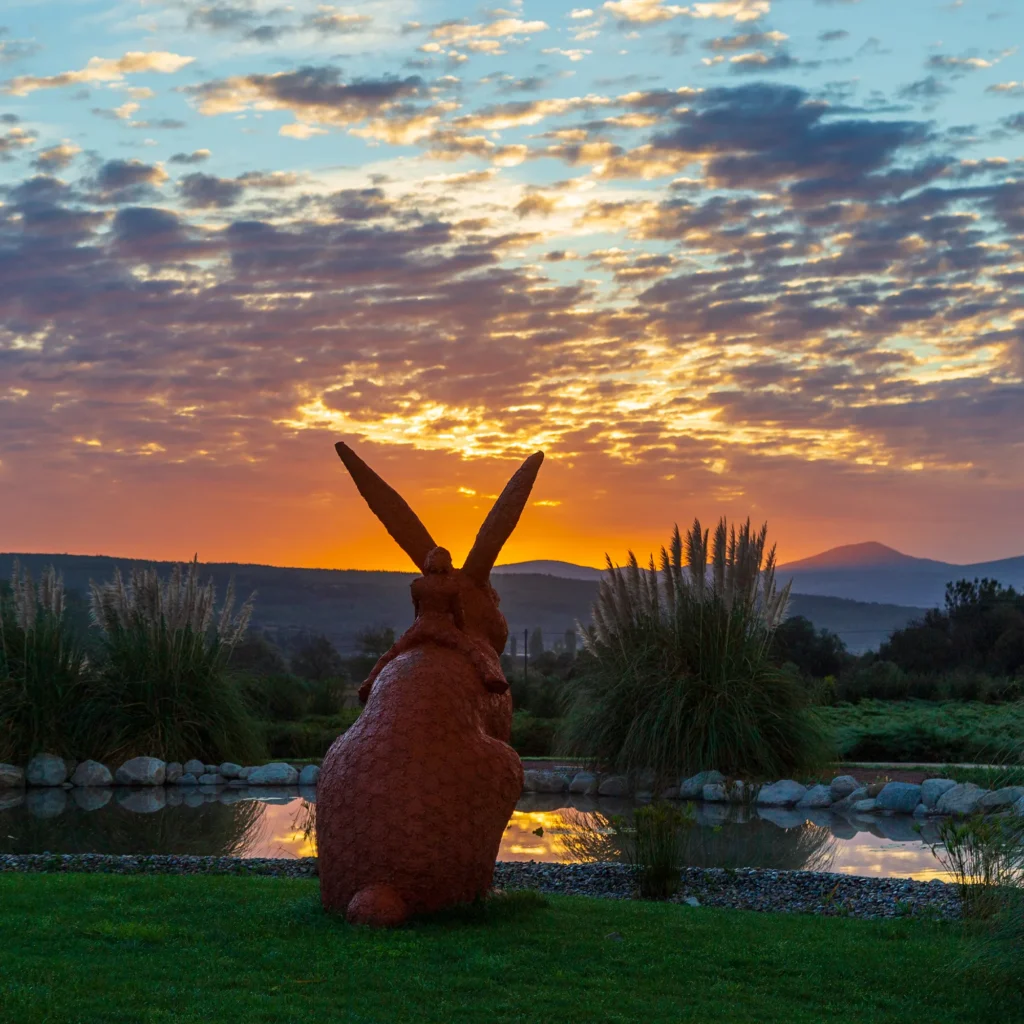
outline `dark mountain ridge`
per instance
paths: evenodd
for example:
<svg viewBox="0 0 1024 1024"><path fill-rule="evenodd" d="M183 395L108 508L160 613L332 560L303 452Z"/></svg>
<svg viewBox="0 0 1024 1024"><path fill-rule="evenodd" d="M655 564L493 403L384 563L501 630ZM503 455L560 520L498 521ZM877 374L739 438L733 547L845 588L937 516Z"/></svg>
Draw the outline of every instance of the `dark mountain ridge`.
<svg viewBox="0 0 1024 1024"><path fill-rule="evenodd" d="M212 575L220 597L233 577L239 601L256 591L253 626L284 637L305 631L326 634L345 655L356 651L356 634L365 627L384 625L402 631L413 621L409 586L416 573L276 567L256 564L202 563L203 579ZM549 648L578 622L589 623L601 570L569 564L542 562L496 567L493 580L511 631L522 651L525 631L541 627ZM861 602L796 593L791 596L790 615L804 615L818 627L839 633L853 652L874 648L894 630L922 614L924 608ZM134 566L154 565L166 576L174 563L99 556L29 553L0 555L0 579L8 579L15 557L36 577L51 563L63 575L66 586L87 595L91 581L104 582L112 578L116 566L126 577ZM565 566L594 573L593 578L569 578L551 573L523 572L522 566Z"/></svg>

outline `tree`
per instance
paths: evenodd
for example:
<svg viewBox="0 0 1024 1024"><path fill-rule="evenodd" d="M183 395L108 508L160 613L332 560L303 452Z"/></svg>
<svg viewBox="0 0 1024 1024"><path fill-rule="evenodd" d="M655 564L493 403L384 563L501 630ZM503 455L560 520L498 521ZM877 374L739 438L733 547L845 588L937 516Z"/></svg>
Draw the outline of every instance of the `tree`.
<svg viewBox="0 0 1024 1024"><path fill-rule="evenodd" d="M1024 672L1024 595L992 579L971 580L963 579L947 584L944 607L930 610L922 618L895 632L880 648L879 657L893 662L908 673L943 673L963 669L995 675L1010 676Z"/></svg>
<svg viewBox="0 0 1024 1024"><path fill-rule="evenodd" d="M237 644L232 653L230 665L232 669L254 677L263 678L288 674L287 665L280 649L275 645L262 633L250 632Z"/></svg>
<svg viewBox="0 0 1024 1024"><path fill-rule="evenodd" d="M395 631L392 626L367 626L356 634L356 640L362 656L377 659L387 652L395 643Z"/></svg>
<svg viewBox="0 0 1024 1024"><path fill-rule="evenodd" d="M575 658L577 650L577 634L575 629L566 629L564 636L564 649L571 657Z"/></svg>
<svg viewBox="0 0 1024 1024"><path fill-rule="evenodd" d="M529 639L529 656L531 660L535 660L543 656L545 649L542 629L538 626L531 631Z"/></svg>
<svg viewBox="0 0 1024 1024"><path fill-rule="evenodd" d="M317 682L332 678L338 678L344 675L344 666L340 655L329 639L322 634L312 636L303 642L291 659L291 669L297 675L307 680Z"/></svg>
<svg viewBox="0 0 1024 1024"><path fill-rule="evenodd" d="M816 679L839 675L847 659L846 646L839 636L825 629L816 630L812 622L803 616L793 616L779 624L772 639L772 653L780 664L793 663L804 676Z"/></svg>

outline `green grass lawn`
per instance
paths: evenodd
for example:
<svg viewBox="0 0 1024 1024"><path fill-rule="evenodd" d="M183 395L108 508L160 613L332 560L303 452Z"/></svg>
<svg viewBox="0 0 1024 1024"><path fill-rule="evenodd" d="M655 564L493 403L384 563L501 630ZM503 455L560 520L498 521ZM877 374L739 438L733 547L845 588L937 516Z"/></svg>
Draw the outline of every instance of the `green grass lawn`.
<svg viewBox="0 0 1024 1024"><path fill-rule="evenodd" d="M316 882L260 878L0 874L0 1021L27 1024L218 1022L529 1022L535 1024L622 1022L858 1022L1002 1022L1023 1020L1021 999L953 971L965 942L957 925L905 920L874 922L572 898L508 900L488 909L455 913L387 933L354 928L321 912Z"/></svg>

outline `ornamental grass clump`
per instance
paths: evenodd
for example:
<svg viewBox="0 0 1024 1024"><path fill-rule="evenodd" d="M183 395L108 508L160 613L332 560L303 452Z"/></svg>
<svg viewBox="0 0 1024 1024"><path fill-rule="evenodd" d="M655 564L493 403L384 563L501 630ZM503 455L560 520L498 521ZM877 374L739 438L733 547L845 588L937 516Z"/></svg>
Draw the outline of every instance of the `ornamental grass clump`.
<svg viewBox="0 0 1024 1024"><path fill-rule="evenodd" d="M661 548L660 571L652 558L644 569L631 551L625 568L609 564L593 612L593 625L583 632L590 665L569 682L569 702L561 739L563 753L589 758L605 769L630 774L652 771L667 783L683 774L712 769L743 779L775 779L820 766L834 755L830 733L811 706L801 679L772 663L771 638L786 609L790 586L775 586L775 547L765 554L767 526L753 534L748 520L738 531L720 520L709 552L709 534L696 519L684 542L676 526L669 550Z"/></svg>
<svg viewBox="0 0 1024 1024"><path fill-rule="evenodd" d="M612 818L616 834L624 840L626 858L632 869L640 896L645 899L666 900L678 890L684 846L683 832L694 823L690 812L666 802L636 808L631 825L620 818Z"/></svg>
<svg viewBox="0 0 1024 1024"><path fill-rule="evenodd" d="M91 584L91 616L102 633L105 661L100 701L109 710L109 758L151 755L168 760L182 760L193 756L250 763L263 756L263 740L238 683L227 668L231 652L244 636L252 610L252 597L235 614L233 583L229 585L221 611L216 614L214 581L200 582L196 559L184 571L177 565L163 582L155 569L134 569L127 586L118 570L107 585Z"/></svg>
<svg viewBox="0 0 1024 1024"><path fill-rule="evenodd" d="M76 739L84 724L77 712L87 666L84 651L65 619L65 597L63 581L52 566L45 569L37 586L15 559L10 586L0 589L0 761L23 763L40 750L71 756L75 754Z"/></svg>

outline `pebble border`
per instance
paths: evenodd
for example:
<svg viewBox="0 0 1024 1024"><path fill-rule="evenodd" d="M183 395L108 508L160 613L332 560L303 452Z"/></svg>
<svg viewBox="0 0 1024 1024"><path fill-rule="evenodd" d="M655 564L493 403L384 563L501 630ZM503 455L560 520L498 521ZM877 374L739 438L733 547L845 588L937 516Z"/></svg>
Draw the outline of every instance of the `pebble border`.
<svg viewBox="0 0 1024 1024"><path fill-rule="evenodd" d="M764 912L808 913L819 916L844 916L870 920L909 917L948 920L960 919L960 903L955 886L936 880L928 882L897 878L875 878L829 873L749 868L733 869L684 867L679 889L669 902ZM200 874L297 878L315 878L318 874L316 857L287 859L160 855L41 854L0 856L0 873L92 873L126 875L193 875ZM543 893L617 899L637 899L630 866L616 863L554 864L531 862L497 862L494 877L495 886L504 889L536 889Z"/></svg>

